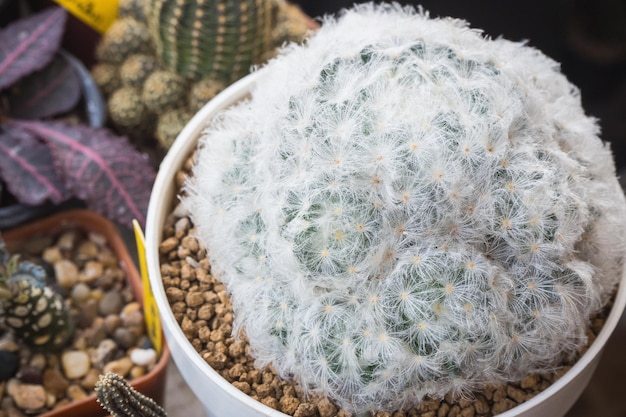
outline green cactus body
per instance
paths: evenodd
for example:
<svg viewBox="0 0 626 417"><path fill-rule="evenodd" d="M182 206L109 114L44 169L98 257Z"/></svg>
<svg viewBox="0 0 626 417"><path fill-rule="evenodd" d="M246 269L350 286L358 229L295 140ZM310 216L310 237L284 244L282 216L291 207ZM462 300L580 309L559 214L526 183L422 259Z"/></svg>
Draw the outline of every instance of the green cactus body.
<svg viewBox="0 0 626 417"><path fill-rule="evenodd" d="M272 25L272 0L195 0L151 0L148 7L148 25L156 44L157 54L168 69L190 79L210 77L229 83L248 73L252 65L257 63L262 53L272 47L271 31Z"/></svg>
<svg viewBox="0 0 626 417"><path fill-rule="evenodd" d="M45 284L46 272L42 267L29 262L19 262L17 256L10 257L4 256L5 260L0 271L0 320L18 339L33 349L55 351L66 345L72 335L73 329L70 310L61 296Z"/></svg>
<svg viewBox="0 0 626 417"><path fill-rule="evenodd" d="M193 171L182 198L211 262L211 272L225 284L232 298L235 321L233 335L245 330L257 366L271 365L281 376L294 378L307 390L328 396L350 411L393 410L418 404L424 397L439 398L498 382L513 381L554 366L584 345L587 320L609 297L623 273L626 249L626 201L615 174L611 153L597 135L595 121L584 114L577 91L558 70L557 64L533 48L501 39L489 40L456 19L431 19L424 13L395 5L366 4L346 12L340 20L330 20L303 46L292 46L265 66L256 78L250 98L219 114L200 140Z"/></svg>
<svg viewBox="0 0 626 417"><path fill-rule="evenodd" d="M153 400L137 391L121 376L111 372L100 376L95 386L96 395L101 405L114 417L167 417L166 411Z"/></svg>

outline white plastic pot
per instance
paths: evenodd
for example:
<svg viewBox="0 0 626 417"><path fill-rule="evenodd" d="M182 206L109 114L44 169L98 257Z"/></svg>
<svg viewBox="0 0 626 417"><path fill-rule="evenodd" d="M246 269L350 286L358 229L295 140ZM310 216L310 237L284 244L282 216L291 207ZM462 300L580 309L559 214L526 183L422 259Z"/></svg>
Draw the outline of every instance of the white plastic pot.
<svg viewBox="0 0 626 417"><path fill-rule="evenodd" d="M183 333L175 319L165 294L160 269L158 246L162 240L162 231L165 220L172 208L169 204L176 192L175 175L195 148L198 139L207 122L220 111L247 96L261 73L253 73L230 86L201 109L182 131L161 164L153 189L149 205L146 228L146 247L148 268L152 287L160 313L165 336L169 345L172 357L186 382L204 406L209 417L248 417L255 416L286 417L286 415L262 404L237 389L224 379L203 360ZM527 402L499 415L505 417L521 416L526 417L563 417L585 389L599 362L604 346L617 325L626 304L626 275L624 275L612 310L603 328L589 349L569 371L547 389Z"/></svg>

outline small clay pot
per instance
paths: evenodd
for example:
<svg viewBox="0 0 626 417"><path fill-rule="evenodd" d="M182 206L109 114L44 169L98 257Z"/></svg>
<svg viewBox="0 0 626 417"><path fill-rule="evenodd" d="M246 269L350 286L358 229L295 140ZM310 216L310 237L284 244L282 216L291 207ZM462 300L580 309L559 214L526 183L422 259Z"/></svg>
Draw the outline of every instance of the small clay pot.
<svg viewBox="0 0 626 417"><path fill-rule="evenodd" d="M135 300L143 304L143 287L140 275L119 231L115 225L101 215L89 210L79 209L64 211L7 231L2 231L2 236L11 254L13 247L19 247L34 236L58 232L71 227L77 227L85 231L98 233L106 238L108 245L119 260L121 268L125 271L128 283L132 288ZM163 404L167 366L170 356L168 345L164 343L160 357L154 368L145 375L130 381L130 385L143 394L153 399L159 404ZM97 401L94 393L86 398L72 402L67 405L39 415L37 417L103 417L109 415Z"/></svg>

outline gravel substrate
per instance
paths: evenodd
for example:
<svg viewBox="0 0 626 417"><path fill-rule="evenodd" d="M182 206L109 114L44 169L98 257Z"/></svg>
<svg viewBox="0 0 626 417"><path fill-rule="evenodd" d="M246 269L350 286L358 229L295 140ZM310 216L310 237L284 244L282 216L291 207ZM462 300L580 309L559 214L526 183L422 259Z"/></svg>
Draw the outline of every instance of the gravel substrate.
<svg viewBox="0 0 626 417"><path fill-rule="evenodd" d="M129 380L141 377L153 370L158 358L146 334L142 307L127 284L126 275L117 256L109 246L105 236L72 228L53 236L47 235L29 239L26 246L13 253L19 253L22 260L30 260L45 267L55 279L53 285L68 301L73 319L74 333L68 345L58 352L42 352L30 349L14 340L11 334L0 332L0 369L4 371L14 366L18 369L0 380L0 417L21 417L39 415L85 398L94 393L94 385L102 373L113 372Z"/></svg>
<svg viewBox="0 0 626 417"><path fill-rule="evenodd" d="M339 408L327 399L306 397L300 387L293 382L280 379L271 369L256 369L243 334L238 341L231 335L233 319L232 305L224 285L211 275L205 251L193 236L193 225L181 210L174 209L168 218L159 250L161 257L161 272L165 291L173 313L183 332L203 359L224 378L241 391L268 406L295 417L345 417L353 414ZM489 386L467 398L447 398L425 401L418 407L403 411L374 413L374 417L485 417L500 414L528 400L544 390L570 369L586 348L576 357L564 359L560 367L555 371L532 375L514 383ZM611 305L592 318L587 333L589 346L601 329ZM180 189L192 160L188 160L183 170L177 174L177 183Z"/></svg>

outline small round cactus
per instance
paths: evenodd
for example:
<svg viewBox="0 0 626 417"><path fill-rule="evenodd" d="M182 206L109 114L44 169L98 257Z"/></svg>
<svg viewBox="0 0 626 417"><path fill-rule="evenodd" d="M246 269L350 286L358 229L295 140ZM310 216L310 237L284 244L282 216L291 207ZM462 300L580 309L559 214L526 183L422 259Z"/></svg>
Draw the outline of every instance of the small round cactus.
<svg viewBox="0 0 626 417"><path fill-rule="evenodd" d="M91 70L91 74L96 84L105 96L109 96L115 91L122 86L119 70L118 66L109 63L101 62L102 63L95 64Z"/></svg>
<svg viewBox="0 0 626 417"><path fill-rule="evenodd" d="M43 267L28 261L20 261L18 255L10 256L4 247L4 242L0 238L0 324L11 331L21 342L33 349L48 351L55 351L64 347L69 341L73 334L73 324L70 309L61 295L54 291L47 281L47 275Z"/></svg>
<svg viewBox="0 0 626 417"><path fill-rule="evenodd" d="M133 87L124 87L115 91L110 98L108 102L108 110L111 120L118 126L122 128L135 128L142 125L148 118L148 111L141 98L141 90Z"/></svg>
<svg viewBox="0 0 626 417"><path fill-rule="evenodd" d="M157 120L156 135L158 142L163 149L169 149L172 144L180 132L191 118L193 114L185 108L174 109L169 110L159 115Z"/></svg>
<svg viewBox="0 0 626 417"><path fill-rule="evenodd" d="M608 300L624 268L626 201L617 180L611 152L598 136L596 121L584 114L577 89L560 73L557 64L530 46L501 39L488 39L459 19L431 19L426 13L405 6L365 4L344 12L338 20L328 19L305 46L291 46L261 70L251 97L215 118L201 138L193 171L182 197L210 259L213 273L225 283L232 297L235 318L234 335L244 330L259 367L271 364L281 376L294 378L306 389L329 397L348 410L394 410L419 403L423 398L462 393L489 383L517 380L532 372L559 365L561 358L583 347L588 316Z"/></svg>
<svg viewBox="0 0 626 417"><path fill-rule="evenodd" d="M190 88L189 92L188 103L189 110L194 113L200 110L207 102L213 98L227 86L223 83L210 78L206 78L193 83Z"/></svg>
<svg viewBox="0 0 626 417"><path fill-rule="evenodd" d="M180 76L173 72L165 70L159 70L150 74L145 81L143 85L142 96L142 100L146 107L155 113L160 114L184 104L187 92L187 82Z"/></svg>
<svg viewBox="0 0 626 417"><path fill-rule="evenodd" d="M142 54L136 54L128 57L120 66L119 70L121 81L124 86L141 88L149 76L159 68L159 64L157 60L154 56Z"/></svg>
<svg viewBox="0 0 626 417"><path fill-rule="evenodd" d="M133 54L150 54L153 48L152 40L151 40L148 29L143 23L131 18L116 19L104 35L102 41L97 45L95 53L97 60L115 64L120 64L127 57Z"/></svg>

